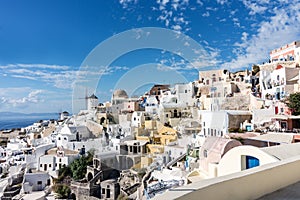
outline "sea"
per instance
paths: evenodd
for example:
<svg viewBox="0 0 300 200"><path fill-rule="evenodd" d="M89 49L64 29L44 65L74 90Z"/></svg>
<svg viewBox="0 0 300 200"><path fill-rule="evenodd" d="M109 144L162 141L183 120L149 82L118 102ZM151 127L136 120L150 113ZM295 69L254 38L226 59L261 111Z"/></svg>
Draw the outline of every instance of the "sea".
<svg viewBox="0 0 300 200"><path fill-rule="evenodd" d="M0 113L0 130L6 130L16 128L21 128L26 127L32 124L41 120L48 120L53 119L57 120L59 116L59 114L57 113L36 113L31 114L13 113Z"/></svg>

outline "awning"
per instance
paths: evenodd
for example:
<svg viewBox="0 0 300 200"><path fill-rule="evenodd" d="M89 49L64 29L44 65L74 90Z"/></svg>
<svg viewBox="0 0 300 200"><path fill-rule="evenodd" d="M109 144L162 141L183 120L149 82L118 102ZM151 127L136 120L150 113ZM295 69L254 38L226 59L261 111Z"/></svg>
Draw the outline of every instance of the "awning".
<svg viewBox="0 0 300 200"><path fill-rule="evenodd" d="M300 119L300 115L296 116L290 116L289 119Z"/></svg>

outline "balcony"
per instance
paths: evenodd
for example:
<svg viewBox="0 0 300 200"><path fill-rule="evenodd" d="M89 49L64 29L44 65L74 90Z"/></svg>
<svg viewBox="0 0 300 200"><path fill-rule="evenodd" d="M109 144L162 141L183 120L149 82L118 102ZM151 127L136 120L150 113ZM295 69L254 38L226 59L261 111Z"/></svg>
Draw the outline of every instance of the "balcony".
<svg viewBox="0 0 300 200"><path fill-rule="evenodd" d="M296 156L291 158L257 167L217 178L209 179L193 183L182 187L171 189L167 192L161 195L157 195L154 199L198 199L202 197L205 199L224 200L239 199L257 199L267 194L272 193L278 190L289 186L300 181L300 173L297 173L300 166L300 156ZM300 191L298 190L292 195L300 195Z"/></svg>

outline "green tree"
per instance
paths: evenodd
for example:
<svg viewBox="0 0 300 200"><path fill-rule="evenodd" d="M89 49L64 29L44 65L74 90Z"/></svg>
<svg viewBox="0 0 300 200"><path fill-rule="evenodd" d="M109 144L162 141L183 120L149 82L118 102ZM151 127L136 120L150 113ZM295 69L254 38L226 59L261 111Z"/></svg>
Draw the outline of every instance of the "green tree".
<svg viewBox="0 0 300 200"><path fill-rule="evenodd" d="M77 180L84 178L85 174L87 170L87 166L86 157L83 156L81 157L80 158L75 160L71 163L70 168L72 172L73 177L76 181Z"/></svg>
<svg viewBox="0 0 300 200"><path fill-rule="evenodd" d="M57 184L52 187L53 191L57 194L56 197L56 198L61 199L67 199L69 196L71 192L71 188L70 190L69 186L62 184Z"/></svg>
<svg viewBox="0 0 300 200"><path fill-rule="evenodd" d="M75 180L79 180L85 177L86 171L87 171L87 167L88 165L92 165L93 162L94 150L91 150L87 152L87 156L82 156L78 159L74 160L70 165L71 173L72 171L72 176Z"/></svg>
<svg viewBox="0 0 300 200"><path fill-rule="evenodd" d="M284 102L288 105L287 106L292 110L292 114L295 115L300 115L300 92L295 93L291 94L290 93L289 98L288 96Z"/></svg>
<svg viewBox="0 0 300 200"><path fill-rule="evenodd" d="M58 182L62 182L67 176L72 177L72 172L69 166L63 165L63 167L59 169L58 176L57 182L58 180Z"/></svg>

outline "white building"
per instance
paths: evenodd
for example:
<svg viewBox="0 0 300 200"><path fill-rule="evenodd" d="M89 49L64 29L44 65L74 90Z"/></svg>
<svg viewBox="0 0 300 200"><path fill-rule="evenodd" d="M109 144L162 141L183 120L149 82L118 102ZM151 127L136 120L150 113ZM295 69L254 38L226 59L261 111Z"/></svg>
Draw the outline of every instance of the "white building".
<svg viewBox="0 0 300 200"><path fill-rule="evenodd" d="M145 122L145 116L143 111L136 111L132 113L132 117L131 124L133 127L141 127Z"/></svg>
<svg viewBox="0 0 300 200"><path fill-rule="evenodd" d="M89 111L93 111L96 110L96 109L98 105L98 98L99 97L95 96L95 94L92 94L91 96L87 98L87 107Z"/></svg>
<svg viewBox="0 0 300 200"><path fill-rule="evenodd" d="M272 50L270 53L270 58L271 62L282 61L295 61L299 63L300 59L300 41L295 41L293 42L285 45L277 49Z"/></svg>
<svg viewBox="0 0 300 200"><path fill-rule="evenodd" d="M95 138L95 136L89 130L86 126L70 126L67 124L65 124L57 135L56 140L57 147L62 146L66 147L69 142L74 142L78 141L87 140L91 138Z"/></svg>
<svg viewBox="0 0 300 200"><path fill-rule="evenodd" d="M148 96L145 103L145 112L151 114L157 114L159 105L156 96L151 95L153 96Z"/></svg>
<svg viewBox="0 0 300 200"><path fill-rule="evenodd" d="M69 117L69 113L66 111L62 112L60 114L60 120L65 120Z"/></svg>
<svg viewBox="0 0 300 200"><path fill-rule="evenodd" d="M201 111L202 121L202 127L201 134L205 136L217 136L222 137L227 134L229 133L229 129L236 130L240 129L241 128L241 124L247 120L247 121L251 121L252 115L249 111L231 110L221 110L219 111Z"/></svg>
<svg viewBox="0 0 300 200"><path fill-rule="evenodd" d="M175 94L177 97L179 103L187 107L188 106L195 106L196 101L195 97L194 99L195 93L194 84L191 82L184 84L176 84L174 87Z"/></svg>
<svg viewBox="0 0 300 200"><path fill-rule="evenodd" d="M29 152L25 154L25 160L26 164L30 166L32 168L38 168L39 158L44 155L46 151L54 147L56 145L53 143L49 144L45 144L35 147L31 149L26 149L27 152Z"/></svg>
<svg viewBox="0 0 300 200"><path fill-rule="evenodd" d="M77 151L72 150L68 149L65 149L61 147L59 148L53 148L47 151L47 154L40 157L38 167L39 171L42 171L49 172L51 175L56 177L58 174L57 175L57 170L58 170L64 166L67 166L72 163L75 159L79 157L79 152Z"/></svg>
<svg viewBox="0 0 300 200"><path fill-rule="evenodd" d="M274 99L279 100L290 94L294 92L295 88L297 90L298 86L299 74L300 69L298 68L292 68L284 67L281 65L277 65L277 67L273 70L262 70L260 73L260 86L262 95L262 99Z"/></svg>
<svg viewBox="0 0 300 200"><path fill-rule="evenodd" d="M40 191L44 190L46 186L50 186L51 183L50 176L48 173L42 172L34 172L34 173L29 170L27 170L27 171L24 175L24 180L22 185L22 189L23 193L30 193L34 191Z"/></svg>

